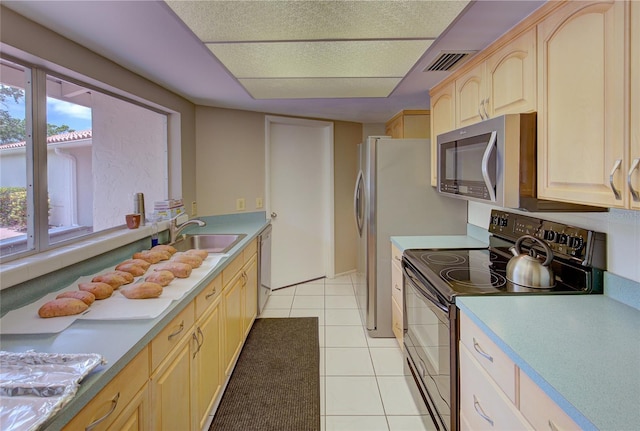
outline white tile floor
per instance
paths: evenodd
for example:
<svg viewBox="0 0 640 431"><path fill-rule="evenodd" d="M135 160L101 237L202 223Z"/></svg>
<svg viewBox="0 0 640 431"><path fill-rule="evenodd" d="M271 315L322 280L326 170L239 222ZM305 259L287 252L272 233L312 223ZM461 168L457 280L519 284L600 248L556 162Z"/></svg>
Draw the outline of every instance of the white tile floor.
<svg viewBox="0 0 640 431"><path fill-rule="evenodd" d="M418 431L431 430L424 424L430 422L426 408L414 402L403 374L403 355L395 338L374 338L368 337L361 321L354 293L352 277L348 275L333 279L320 280L274 291L270 297L260 317L300 317L317 316L319 321L321 404L322 431L381 431Z"/></svg>

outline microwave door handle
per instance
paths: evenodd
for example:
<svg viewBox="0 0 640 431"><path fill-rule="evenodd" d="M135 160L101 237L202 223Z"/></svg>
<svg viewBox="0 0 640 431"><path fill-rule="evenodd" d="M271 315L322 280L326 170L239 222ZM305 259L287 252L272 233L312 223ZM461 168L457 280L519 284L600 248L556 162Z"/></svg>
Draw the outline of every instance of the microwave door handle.
<svg viewBox="0 0 640 431"><path fill-rule="evenodd" d="M496 201L495 185L492 182L488 170L488 165L491 154L495 150L496 145L497 131L492 131L491 136L483 155L481 169L482 175L490 196L490 200L495 203Z"/></svg>

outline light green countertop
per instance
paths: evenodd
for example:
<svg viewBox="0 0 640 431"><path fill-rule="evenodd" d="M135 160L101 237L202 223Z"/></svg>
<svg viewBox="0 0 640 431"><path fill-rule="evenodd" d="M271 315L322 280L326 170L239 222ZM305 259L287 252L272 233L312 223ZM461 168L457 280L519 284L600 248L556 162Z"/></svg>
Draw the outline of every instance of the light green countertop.
<svg viewBox="0 0 640 431"><path fill-rule="evenodd" d="M603 295L518 295L520 296L460 297L456 299L457 306L488 334L492 340L580 426L586 430L638 430L640 425L640 311Z"/></svg>
<svg viewBox="0 0 640 431"><path fill-rule="evenodd" d="M243 233L248 235L228 253L229 257L218 264L190 291L178 301L173 301L167 310L155 319L143 320L109 321L87 321L77 320L68 328L57 334L23 335L1 335L0 340L0 349L7 351L20 352L32 349L38 352L65 353L98 353L103 355L108 363L95 371L84 379L76 396L57 414L45 425L47 430L59 430L70 420L119 372L181 311L186 307L209 282L214 279L233 258L269 224L269 220L249 214L202 217L208 224L201 228L190 228L185 232L212 233Z"/></svg>
<svg viewBox="0 0 640 431"><path fill-rule="evenodd" d="M419 236L392 236L390 239L392 243L402 251L409 249L422 249L429 248L433 249L460 248L488 248L488 232L476 226L467 224L467 235L439 235Z"/></svg>

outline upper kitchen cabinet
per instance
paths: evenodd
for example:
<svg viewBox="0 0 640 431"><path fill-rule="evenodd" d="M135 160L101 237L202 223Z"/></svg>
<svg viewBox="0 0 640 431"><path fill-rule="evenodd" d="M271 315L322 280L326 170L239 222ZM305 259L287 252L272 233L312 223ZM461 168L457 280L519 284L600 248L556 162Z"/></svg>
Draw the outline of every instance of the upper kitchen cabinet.
<svg viewBox="0 0 640 431"><path fill-rule="evenodd" d="M444 85L440 85L430 92L431 106L431 186L437 186L437 153L436 149L437 137L440 134L451 130L455 128L454 95L454 83L451 82Z"/></svg>
<svg viewBox="0 0 640 431"><path fill-rule="evenodd" d="M630 68L631 76L630 83L631 87L629 92L631 98L629 122L630 124L630 165L627 176L629 191L631 196L630 207L640 211L640 100L640 3L636 2L630 2L630 10L631 23L636 24L630 26L631 35L630 52Z"/></svg>
<svg viewBox="0 0 640 431"><path fill-rule="evenodd" d="M490 50L483 54L484 59L455 79L456 97L455 101L456 113L456 127L463 127L496 116L511 113L519 113L536 111L536 48L535 27L514 38L507 33L508 43L496 46L497 50Z"/></svg>
<svg viewBox="0 0 640 431"><path fill-rule="evenodd" d="M394 138L400 139L417 138L429 138L430 134L430 111L426 110L403 110L390 119L385 125L385 134Z"/></svg>
<svg viewBox="0 0 640 431"><path fill-rule="evenodd" d="M631 165L628 141L625 135L625 126L628 110L625 100L625 79L628 75L625 48L629 2L567 2L538 25L538 194L541 198L609 207L629 207L630 195L626 177ZM638 81L637 58L639 53L635 52L635 74ZM637 144L637 120L634 124Z"/></svg>
<svg viewBox="0 0 640 431"><path fill-rule="evenodd" d="M487 97L484 104L488 118L506 114L532 112L536 110L536 33L534 27L519 36L491 55L487 60L486 70L487 76Z"/></svg>

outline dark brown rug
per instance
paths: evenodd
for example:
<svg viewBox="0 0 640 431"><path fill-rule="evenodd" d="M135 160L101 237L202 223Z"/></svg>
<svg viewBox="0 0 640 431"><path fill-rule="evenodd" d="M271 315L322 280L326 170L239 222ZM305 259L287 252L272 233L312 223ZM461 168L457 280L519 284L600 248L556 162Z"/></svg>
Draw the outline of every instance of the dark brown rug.
<svg viewBox="0 0 640 431"><path fill-rule="evenodd" d="M214 431L249 431L253 430L268 431L300 430L311 431L318 431L320 427L319 341L318 336L318 320L315 316L306 318L268 318L256 320L249 334L209 430Z"/></svg>

